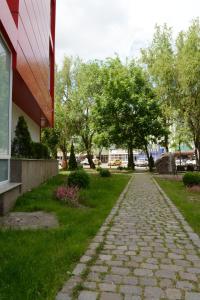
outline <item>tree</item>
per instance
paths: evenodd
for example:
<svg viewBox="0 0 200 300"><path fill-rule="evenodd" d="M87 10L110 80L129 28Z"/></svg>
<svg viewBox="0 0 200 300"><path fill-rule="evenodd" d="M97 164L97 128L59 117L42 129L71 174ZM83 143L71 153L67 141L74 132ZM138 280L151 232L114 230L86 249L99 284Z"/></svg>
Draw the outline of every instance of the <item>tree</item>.
<svg viewBox="0 0 200 300"><path fill-rule="evenodd" d="M41 140L43 144L47 146L49 151L52 158L56 159L57 157L57 152L59 141L59 135L55 128L44 128L41 133Z"/></svg>
<svg viewBox="0 0 200 300"><path fill-rule="evenodd" d="M164 132L162 126L160 117L161 113L151 87L142 69L133 62L123 65L118 57L113 59L108 59L103 66L104 79L103 80L103 93L101 97L99 97L96 108L96 119L99 127L99 131L106 131L109 138L109 142L119 146L126 147L128 150L128 166L134 170L133 149L136 148L144 148L149 160L148 145L149 141L161 136Z"/></svg>
<svg viewBox="0 0 200 300"><path fill-rule="evenodd" d="M76 170L77 168L77 163L74 150L74 147L73 142L71 145L70 156L69 160L68 169L72 171L72 170Z"/></svg>
<svg viewBox="0 0 200 300"><path fill-rule="evenodd" d="M177 48L177 58L176 62L177 66L178 78L179 83L181 92L181 97L179 98L178 107L185 118L193 136L193 139L195 147L195 152L197 165L200 170L200 104L200 24L199 19L195 19L192 23L188 30L179 34L176 44Z"/></svg>
<svg viewBox="0 0 200 300"><path fill-rule="evenodd" d="M96 133L95 120L93 111L96 104L96 98L101 88L100 75L100 67L98 62L94 61L95 62L84 63L82 62L78 65L74 83L74 87L70 104L70 112L69 117L74 127L74 131L75 135L80 136L85 150L87 154L88 161L91 168L95 168L95 165L92 159L92 153L93 143L94 137Z"/></svg>
<svg viewBox="0 0 200 300"><path fill-rule="evenodd" d="M174 103L177 97L178 97L177 78L175 63L175 55L173 49L172 29L165 24L163 27L156 25L153 40L150 46L146 49L142 49L142 61L145 65L147 69L150 79L153 84L157 99L162 111L163 119L165 126L169 128L171 126L172 122L174 107ZM167 152L169 151L169 130L165 134L165 138L163 143L165 147Z"/></svg>
<svg viewBox="0 0 200 300"><path fill-rule="evenodd" d="M15 136L12 143L12 156L15 157L24 158L28 158L32 157L32 146L31 148L32 142L31 137L29 132L27 124L23 116L20 116L15 130Z"/></svg>

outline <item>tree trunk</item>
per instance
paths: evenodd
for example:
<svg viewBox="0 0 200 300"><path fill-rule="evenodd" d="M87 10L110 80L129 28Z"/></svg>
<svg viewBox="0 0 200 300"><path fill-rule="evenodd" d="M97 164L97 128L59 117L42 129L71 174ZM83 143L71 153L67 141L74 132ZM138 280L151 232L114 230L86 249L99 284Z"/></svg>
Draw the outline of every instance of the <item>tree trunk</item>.
<svg viewBox="0 0 200 300"><path fill-rule="evenodd" d="M92 156L90 151L87 151L87 158L91 169L95 169L95 165L92 159Z"/></svg>
<svg viewBox="0 0 200 300"><path fill-rule="evenodd" d="M149 169L151 172L150 167L150 157L148 149L147 144L145 144L145 151L147 156Z"/></svg>
<svg viewBox="0 0 200 300"><path fill-rule="evenodd" d="M66 149L63 148L61 149L63 154L63 159L62 166L64 170L66 170L68 166L67 165L67 153Z"/></svg>
<svg viewBox="0 0 200 300"><path fill-rule="evenodd" d="M128 148L128 168L132 169L133 171L135 168L135 166L133 156L133 148L134 147L130 146Z"/></svg>
<svg viewBox="0 0 200 300"><path fill-rule="evenodd" d="M197 170L200 171L200 141L196 140L195 139L194 145L195 143L195 154L196 160Z"/></svg>
<svg viewBox="0 0 200 300"><path fill-rule="evenodd" d="M165 147L167 154L169 151L169 147L168 134L166 134L165 137Z"/></svg>

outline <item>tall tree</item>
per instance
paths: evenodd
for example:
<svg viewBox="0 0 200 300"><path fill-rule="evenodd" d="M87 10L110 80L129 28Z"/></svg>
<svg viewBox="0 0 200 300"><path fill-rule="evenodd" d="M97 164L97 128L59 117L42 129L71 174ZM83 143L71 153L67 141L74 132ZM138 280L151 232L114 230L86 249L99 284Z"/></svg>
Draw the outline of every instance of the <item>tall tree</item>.
<svg viewBox="0 0 200 300"><path fill-rule="evenodd" d="M159 121L160 115L160 111L149 82L148 82L142 69L133 62L123 65L118 57L114 59L108 59L103 66L104 80L103 84L104 86L102 95L98 101L96 118L99 125L99 130L107 131L110 142L118 146L122 146L128 148L128 166L134 169L133 152L133 148L144 148L147 152L148 159L149 159L148 148L148 142L153 138L161 136L163 133L161 122Z"/></svg>
<svg viewBox="0 0 200 300"><path fill-rule="evenodd" d="M196 160L198 168L200 169L200 24L199 19L195 19L192 23L188 30L179 34L176 45L177 47L177 61L176 59L178 74L178 78L180 86L181 92L181 96L179 99L178 106L180 110L185 117L192 134L195 147Z"/></svg>
<svg viewBox="0 0 200 300"><path fill-rule="evenodd" d="M145 65L149 74L152 83L153 83L157 98L163 114L165 125L169 128L172 123L173 113L173 104L177 95L177 77L175 65L175 57L173 49L172 29L165 24L163 27L156 25L153 40L150 46L146 49L142 49L142 61ZM166 131L164 142L165 147L167 152L169 151L169 139L168 135L169 131Z"/></svg>

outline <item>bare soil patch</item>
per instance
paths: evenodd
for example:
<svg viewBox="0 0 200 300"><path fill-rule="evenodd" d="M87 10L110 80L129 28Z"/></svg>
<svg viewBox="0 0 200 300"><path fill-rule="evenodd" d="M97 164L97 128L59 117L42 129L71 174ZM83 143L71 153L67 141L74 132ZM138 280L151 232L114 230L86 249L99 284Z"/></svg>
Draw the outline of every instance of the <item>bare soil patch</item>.
<svg viewBox="0 0 200 300"><path fill-rule="evenodd" d="M55 228L59 226L59 223L55 215L53 214L40 211L36 212L13 212L6 216L0 218L0 227L4 228L17 229L22 229L20 230L29 229L42 229Z"/></svg>

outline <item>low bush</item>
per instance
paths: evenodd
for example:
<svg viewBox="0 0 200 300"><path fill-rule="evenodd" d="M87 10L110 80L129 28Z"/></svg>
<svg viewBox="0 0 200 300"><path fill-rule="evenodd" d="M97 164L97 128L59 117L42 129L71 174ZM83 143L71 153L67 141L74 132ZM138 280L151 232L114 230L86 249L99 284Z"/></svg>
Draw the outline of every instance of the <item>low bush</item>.
<svg viewBox="0 0 200 300"><path fill-rule="evenodd" d="M117 170L124 170L125 168L121 166L119 166L118 165Z"/></svg>
<svg viewBox="0 0 200 300"><path fill-rule="evenodd" d="M186 170L192 172L194 171L194 166L192 165L187 165L187 166Z"/></svg>
<svg viewBox="0 0 200 300"><path fill-rule="evenodd" d="M101 169L99 172L101 177L110 177L111 175L110 171L107 169Z"/></svg>
<svg viewBox="0 0 200 300"><path fill-rule="evenodd" d="M178 165L177 167L177 171L185 171L185 166L182 165Z"/></svg>
<svg viewBox="0 0 200 300"><path fill-rule="evenodd" d="M98 172L99 172L103 169L101 167L97 167L96 170Z"/></svg>
<svg viewBox="0 0 200 300"><path fill-rule="evenodd" d="M200 173L198 172L199 173L195 172L187 172L183 177L183 182L185 186L189 186L190 187L196 185L200 185Z"/></svg>
<svg viewBox="0 0 200 300"><path fill-rule="evenodd" d="M32 152L32 158L35 159L49 159L50 157L49 151L46 145L45 145L41 143L36 142L32 142L31 144Z"/></svg>
<svg viewBox="0 0 200 300"><path fill-rule="evenodd" d="M78 198L79 200L79 188L76 186L60 186L56 191L56 198L62 202L63 202L69 205L70 206L74 207L78 207L79 205Z"/></svg>
<svg viewBox="0 0 200 300"><path fill-rule="evenodd" d="M78 171L74 171L69 174L68 179L68 185L71 186L78 186L80 188L86 188L88 187L90 182L90 178L88 174L83 170L76 170Z"/></svg>

